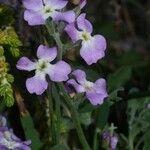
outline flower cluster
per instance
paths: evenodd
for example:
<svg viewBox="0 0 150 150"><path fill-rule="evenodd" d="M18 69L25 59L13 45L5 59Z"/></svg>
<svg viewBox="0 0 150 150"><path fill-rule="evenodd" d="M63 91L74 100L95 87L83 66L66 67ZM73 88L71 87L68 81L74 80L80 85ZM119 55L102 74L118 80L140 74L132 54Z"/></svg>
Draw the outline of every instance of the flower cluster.
<svg viewBox="0 0 150 150"><path fill-rule="evenodd" d="M105 56L106 42L105 38L101 35L92 35L93 29L92 25L86 18L86 14L84 13L77 15L74 11L70 10L65 12L67 3L68 5L68 0L23 0L23 4L25 8L24 18L28 23L30 25L41 25L46 24L46 20L50 18L54 22L64 21L66 24L64 31L68 34L74 44L76 41L81 41L80 55L85 61L89 65L95 63L99 60ZM76 70L71 73L76 78L68 80L68 76L71 72L71 67L66 62L62 61L58 61L57 63L53 64L53 60L57 57L57 47L49 48L43 45L40 45L37 51L38 60L33 62L26 57L22 57L18 62L16 67L20 70L24 70L29 71L35 70L35 76L28 79L27 78L26 85L27 88L30 93L35 93L40 96L48 87L48 82L46 76L48 75L50 80L57 82L67 81L67 85L68 84L72 85L75 89L77 93L85 92L87 97L93 105L102 104L104 100L107 96L106 85L106 81L103 79L99 79L94 83L86 80L86 74L81 70ZM86 0L80 0L79 7L81 10L86 4Z"/></svg>
<svg viewBox="0 0 150 150"><path fill-rule="evenodd" d="M26 85L26 86L28 90L31 94L34 93L38 94L36 95L41 95L47 88L48 87L48 83L46 80L46 75L48 75L52 81L55 81L60 82L65 81L68 79L68 75L71 71L71 69L69 65L65 62L63 61L59 61L55 64L49 63L51 62L56 58L57 54L57 47L49 48L47 46L41 45L38 47L37 54L38 60L35 62L30 61L27 57L23 57L19 60L17 64L17 68L20 70L24 70L29 71L35 70L35 76L28 79L27 78Z"/></svg>
<svg viewBox="0 0 150 150"><path fill-rule="evenodd" d="M73 71L72 74L75 78L76 79L71 79L67 81L67 84L69 88L70 86L70 85L76 89L74 90L78 93L86 92L86 96L90 101L93 105L102 104L104 100L107 96L106 85L106 81L103 79L102 78L97 80L95 83L91 82L86 80L86 75L84 71L78 69L78 70Z"/></svg>
<svg viewBox="0 0 150 150"><path fill-rule="evenodd" d="M0 150L30 150L32 149L28 146L32 143L31 142L30 140L26 141L20 141L22 140L14 135L16 134L14 134L12 129L8 129L8 127L6 125L6 118L2 116L0 116Z"/></svg>
<svg viewBox="0 0 150 150"><path fill-rule="evenodd" d="M23 4L26 10L25 10L24 14L24 18L27 22L28 20L29 25L41 25L45 24L47 19L50 17L55 21L65 21L69 23L73 22L75 19L75 13L72 11L65 11L67 12L62 11L65 6L67 5L68 1L66 0L23 0Z"/></svg>
<svg viewBox="0 0 150 150"><path fill-rule="evenodd" d="M76 41L80 40L82 41L81 45L80 53L81 57L85 60L88 65L90 65L97 62L97 61L103 57L104 57L105 53L104 52L106 48L106 41L104 37L100 35L98 35L92 36L91 34L93 30L92 24L86 19L85 20L86 15L87 14L83 13L75 20L77 21L66 26L65 30L68 34L73 42L78 42Z"/></svg>

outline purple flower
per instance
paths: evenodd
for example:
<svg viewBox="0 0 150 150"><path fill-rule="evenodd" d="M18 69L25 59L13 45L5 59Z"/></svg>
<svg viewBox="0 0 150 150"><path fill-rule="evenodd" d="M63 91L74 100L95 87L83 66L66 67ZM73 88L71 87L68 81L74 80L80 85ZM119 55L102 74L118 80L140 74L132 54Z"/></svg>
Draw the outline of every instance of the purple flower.
<svg viewBox="0 0 150 150"><path fill-rule="evenodd" d="M31 142L30 140L26 141L23 142L23 141L14 135L13 131L10 129L10 131L7 127L3 128L5 127L1 128L0 129L0 150L30 150L32 149L28 146L32 143Z"/></svg>
<svg viewBox="0 0 150 150"><path fill-rule="evenodd" d="M101 35L97 35L93 36L91 35L93 30L92 24L86 19L85 20L86 15L85 13L83 14L81 14L77 19L75 23L72 23L66 26L65 30L68 34L74 43L75 42L79 40L83 41L82 42L81 45L80 53L81 57L85 60L88 65L90 65L97 62L97 61L103 57L104 57L105 53L106 46L106 42L105 38Z"/></svg>
<svg viewBox="0 0 150 150"><path fill-rule="evenodd" d="M41 45L38 47L37 54L38 60L35 62L30 61L27 57L23 57L19 60L17 64L17 68L20 70L24 70L29 71L35 70L35 76L32 77L27 79L26 84L26 86L28 90L31 94L34 93L38 94L36 95L41 95L47 88L48 87L48 83L46 80L46 75L50 75L49 76L52 81L55 81L60 82L65 81L68 79L68 75L71 71L71 69L69 65L65 62L63 61L59 61L55 64L51 64L50 62L54 60L56 58L57 54L57 47L49 48L43 45Z"/></svg>
<svg viewBox="0 0 150 150"><path fill-rule="evenodd" d="M118 137L116 135L112 135L112 134L108 132L104 132L103 135L102 135L104 140L108 143L110 150L115 150L118 142Z"/></svg>
<svg viewBox="0 0 150 150"><path fill-rule="evenodd" d="M74 22L75 18L75 13L72 11L68 11L64 12L60 11L67 5L68 1L69 0L23 0L23 4L26 9L24 13L24 18L28 23L30 25L41 25L45 24L45 21L50 17L55 21L65 21L69 23Z"/></svg>
<svg viewBox="0 0 150 150"><path fill-rule="evenodd" d="M67 81L67 84L73 86L75 89L77 93L81 93L84 92L86 93L86 97L90 100L90 102L94 105L102 104L104 100L108 95L107 96L106 85L106 81L103 79L102 78L97 80L95 83L91 82L86 80L86 75L84 71L77 69L79 70L75 70L72 74L75 78L76 79L71 79Z"/></svg>

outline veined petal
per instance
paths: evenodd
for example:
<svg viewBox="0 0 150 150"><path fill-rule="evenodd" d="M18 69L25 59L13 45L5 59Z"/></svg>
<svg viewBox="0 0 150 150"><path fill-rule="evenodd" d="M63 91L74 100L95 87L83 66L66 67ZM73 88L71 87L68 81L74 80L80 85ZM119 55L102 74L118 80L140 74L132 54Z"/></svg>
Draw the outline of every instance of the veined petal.
<svg viewBox="0 0 150 150"><path fill-rule="evenodd" d="M49 6L55 9L59 9L58 10L63 8L67 5L68 1L69 0L44 0L44 3Z"/></svg>
<svg viewBox="0 0 150 150"><path fill-rule="evenodd" d="M37 12L30 10L26 10L24 13L24 18L28 23L28 24L32 26L37 25L41 25L45 24L45 21L41 14Z"/></svg>
<svg viewBox="0 0 150 150"><path fill-rule="evenodd" d="M46 47L48 46L40 45L38 48L37 52L37 56L38 58L43 59L49 62L53 61L56 57L57 55L57 48L56 47L50 48Z"/></svg>
<svg viewBox="0 0 150 150"><path fill-rule="evenodd" d="M58 11L54 12L51 16L52 17L54 21L64 21L68 23L70 23L74 22L75 18L75 13L73 11L59 12Z"/></svg>
<svg viewBox="0 0 150 150"><path fill-rule="evenodd" d="M25 8L28 9L36 11L40 10L43 6L42 0L24 0L22 1Z"/></svg>
<svg viewBox="0 0 150 150"><path fill-rule="evenodd" d="M22 59L21 57L17 63L16 67L18 68L16 69L23 70L30 71L35 69L36 65L35 63L31 61L26 57L22 57Z"/></svg>
<svg viewBox="0 0 150 150"><path fill-rule="evenodd" d="M78 94L79 93L85 92L85 88L79 84L73 79L71 79L67 81L67 84L72 86Z"/></svg>
<svg viewBox="0 0 150 150"><path fill-rule="evenodd" d="M86 75L84 71L78 69L72 72L73 77L74 75L78 83L83 84L86 80Z"/></svg>
<svg viewBox="0 0 150 150"><path fill-rule="evenodd" d="M76 23L77 21L77 25L79 29L87 32L92 33L93 29L92 25L86 18L85 20L86 15L87 14L83 13L78 17Z"/></svg>
<svg viewBox="0 0 150 150"><path fill-rule="evenodd" d="M67 25L64 30L66 31L70 38L71 38L72 42L74 42L74 43L80 39L79 36L79 32L75 27L74 23L70 23L72 24Z"/></svg>
<svg viewBox="0 0 150 150"><path fill-rule="evenodd" d="M80 0L80 6L81 10L86 4L87 2L87 0Z"/></svg>
<svg viewBox="0 0 150 150"><path fill-rule="evenodd" d="M38 95L41 95L47 88L48 87L48 83L47 83L46 79L44 79L37 75L34 75L36 76L27 79L26 84L27 90L30 91L28 92L32 94L35 93Z"/></svg>
<svg viewBox="0 0 150 150"><path fill-rule="evenodd" d="M66 81L68 78L68 73L69 75L71 71L71 67L67 63L63 61L60 61L55 64L53 66L52 64L48 71L47 74L51 77L49 78L53 81L59 82Z"/></svg>
<svg viewBox="0 0 150 150"><path fill-rule="evenodd" d="M90 41L84 41L82 42L82 46L80 50L80 54L83 59L85 60L88 65L90 65L97 62L97 61L105 56L106 42L105 38L104 37L100 35L95 35L97 36L92 37Z"/></svg>

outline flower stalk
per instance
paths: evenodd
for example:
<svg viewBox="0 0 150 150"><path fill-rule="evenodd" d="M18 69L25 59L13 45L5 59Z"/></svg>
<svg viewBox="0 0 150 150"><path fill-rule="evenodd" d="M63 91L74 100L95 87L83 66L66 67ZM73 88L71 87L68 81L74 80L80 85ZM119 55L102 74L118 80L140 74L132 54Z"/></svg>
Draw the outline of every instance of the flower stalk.
<svg viewBox="0 0 150 150"><path fill-rule="evenodd" d="M69 96L67 94L64 89L63 83L62 85L61 83L57 85L59 86L61 92L63 92L63 95L66 106L67 105L71 112L72 118L76 128L78 135L79 138L82 145L84 149L89 150L90 150L90 148L87 142L82 129L81 126L78 113L76 109L72 103ZM56 33L55 25L54 27L53 22L48 20L46 26L50 35L51 36L53 37L58 47L58 55L57 59L60 60L62 59L63 51L63 44L60 38L60 35L57 31ZM59 112L60 110L58 109L58 105L57 108Z"/></svg>
<svg viewBox="0 0 150 150"><path fill-rule="evenodd" d="M66 104L70 111L72 116L73 121L75 125L79 139L83 147L83 149L88 150L90 150L90 146L89 146L84 134L82 129L81 126L79 118L78 112L72 102L72 99L70 97L65 91L63 84L59 84L59 88L61 92L62 91L64 99L65 104Z"/></svg>

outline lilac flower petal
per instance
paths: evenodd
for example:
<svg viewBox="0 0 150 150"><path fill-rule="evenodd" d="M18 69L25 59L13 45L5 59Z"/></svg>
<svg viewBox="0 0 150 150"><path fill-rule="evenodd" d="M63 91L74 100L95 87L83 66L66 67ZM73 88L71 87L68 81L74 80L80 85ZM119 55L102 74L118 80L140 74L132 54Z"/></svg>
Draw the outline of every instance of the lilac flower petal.
<svg viewBox="0 0 150 150"><path fill-rule="evenodd" d="M55 8L53 9L58 9L58 10L63 8L67 5L68 1L66 0L44 0L44 2L46 5L50 5L48 6Z"/></svg>
<svg viewBox="0 0 150 150"><path fill-rule="evenodd" d="M75 18L75 13L72 11L67 11L65 12L56 12L51 15L51 17L52 17L54 21L64 21L68 23L70 23L74 22Z"/></svg>
<svg viewBox="0 0 150 150"><path fill-rule="evenodd" d="M80 0L80 6L81 10L87 3L87 0Z"/></svg>
<svg viewBox="0 0 150 150"><path fill-rule="evenodd" d="M47 89L48 85L47 81L41 78L39 77L41 76L33 76L35 77L28 78L26 82L27 91L28 89L29 93L33 94L34 93L36 93L38 95L40 95Z"/></svg>
<svg viewBox="0 0 150 150"><path fill-rule="evenodd" d="M116 136L112 136L114 137L111 137L111 149L114 150L115 150L118 142L118 138Z"/></svg>
<svg viewBox="0 0 150 150"><path fill-rule="evenodd" d="M37 11L41 9L43 6L42 0L24 0L22 1L25 8L28 9Z"/></svg>
<svg viewBox="0 0 150 150"><path fill-rule="evenodd" d="M107 42L106 44L106 39L101 35L96 35L92 38L94 38L95 46L95 48L101 50L101 51L105 51L106 50Z"/></svg>
<svg viewBox="0 0 150 150"><path fill-rule="evenodd" d="M56 47L50 48L46 47L48 46L40 45L38 48L37 52L37 56L38 58L43 59L50 62L54 60L56 58L57 54L57 48Z"/></svg>
<svg viewBox="0 0 150 150"><path fill-rule="evenodd" d="M78 83L83 84L86 80L86 75L84 71L78 69L74 71L73 70L72 75L74 75Z"/></svg>
<svg viewBox="0 0 150 150"><path fill-rule="evenodd" d="M19 146L14 149L15 150L30 150L32 149L28 146L24 144L20 144Z"/></svg>
<svg viewBox="0 0 150 150"><path fill-rule="evenodd" d="M60 82L65 81L68 79L68 73L69 75L71 71L71 67L67 63L63 61L61 61L57 62L54 66L53 64L51 69L51 66L48 73L49 75L51 80L54 81Z"/></svg>
<svg viewBox="0 0 150 150"><path fill-rule="evenodd" d="M71 79L67 81L67 84L73 86L75 89L77 93L81 93L86 91L85 90L84 87L78 84L74 79Z"/></svg>
<svg viewBox="0 0 150 150"><path fill-rule="evenodd" d="M11 137L14 141L19 142L21 142L21 139L17 137L16 138L16 134L15 136L13 132L11 136Z"/></svg>
<svg viewBox="0 0 150 150"><path fill-rule="evenodd" d="M0 134L8 130L8 128L6 127L1 127L0 130Z"/></svg>
<svg viewBox="0 0 150 150"><path fill-rule="evenodd" d="M26 140L28 141L24 141L23 144L28 145L30 145L32 143L31 140Z"/></svg>
<svg viewBox="0 0 150 150"><path fill-rule="evenodd" d="M102 79L99 79L95 82L94 87L97 93L101 93L102 94L106 97L108 96L106 88L106 80L101 78Z"/></svg>
<svg viewBox="0 0 150 150"><path fill-rule="evenodd" d="M73 43L74 41L74 43L79 40L79 32L75 27L74 23L72 23L68 25L65 27L65 30L71 39Z"/></svg>
<svg viewBox="0 0 150 150"><path fill-rule="evenodd" d="M28 24L32 26L37 25L41 25L45 24L45 21L40 13L30 10L26 10L24 13L24 18L28 23Z"/></svg>
<svg viewBox="0 0 150 150"><path fill-rule="evenodd" d="M80 50L80 54L83 59L85 60L88 65L90 65L97 62L97 61L105 56L105 53L104 52L106 48L106 41L104 37L100 35L97 35L93 37L92 38L91 40L86 42L82 42L82 46Z"/></svg>
<svg viewBox="0 0 150 150"><path fill-rule="evenodd" d="M86 15L87 14L83 13L77 18L77 25L79 29L87 32L92 33L93 29L92 25L86 18L85 20Z"/></svg>
<svg viewBox="0 0 150 150"><path fill-rule="evenodd" d="M16 69L23 70L30 71L35 69L36 65L35 63L31 61L26 57L22 57L22 59L21 57L17 63L16 67L18 68Z"/></svg>
<svg viewBox="0 0 150 150"><path fill-rule="evenodd" d="M1 130L0 135L0 142L3 138L3 134Z"/></svg>
<svg viewBox="0 0 150 150"><path fill-rule="evenodd" d="M5 146L3 145L0 145L0 150L7 150L9 149Z"/></svg>
<svg viewBox="0 0 150 150"><path fill-rule="evenodd" d="M86 92L86 96L90 101L92 105L99 105L103 103L104 99L104 95L102 94L96 93L93 89L92 91L88 91Z"/></svg>
<svg viewBox="0 0 150 150"><path fill-rule="evenodd" d="M93 105L95 105L102 104L104 100L108 95L106 89L106 83L105 79L98 79L95 83L93 89L89 91L88 90L86 94L87 96L87 97Z"/></svg>

